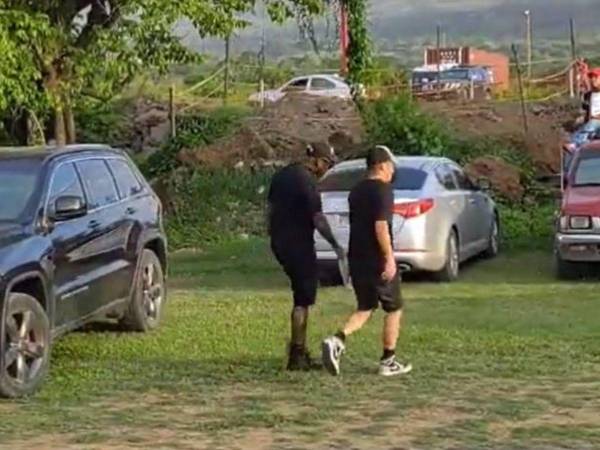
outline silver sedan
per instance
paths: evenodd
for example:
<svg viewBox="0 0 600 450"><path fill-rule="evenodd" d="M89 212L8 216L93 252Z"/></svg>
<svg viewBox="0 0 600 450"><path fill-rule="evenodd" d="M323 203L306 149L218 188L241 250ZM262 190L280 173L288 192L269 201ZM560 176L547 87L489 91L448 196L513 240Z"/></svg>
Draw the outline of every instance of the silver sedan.
<svg viewBox="0 0 600 450"><path fill-rule="evenodd" d="M453 281L458 278L460 263L481 254L490 257L497 256L499 245L499 217L495 203L482 188L472 183L459 165L447 158L429 157L395 157L396 171L393 183L394 195L393 225L392 229L396 259L401 271L430 272L440 281ZM347 248L350 231L348 198L350 190L365 176L366 169L364 160L354 160L338 164L324 176L320 184L324 212L339 242ZM327 242L317 233L315 239L320 272L323 279L328 278L336 264L336 256Z"/></svg>

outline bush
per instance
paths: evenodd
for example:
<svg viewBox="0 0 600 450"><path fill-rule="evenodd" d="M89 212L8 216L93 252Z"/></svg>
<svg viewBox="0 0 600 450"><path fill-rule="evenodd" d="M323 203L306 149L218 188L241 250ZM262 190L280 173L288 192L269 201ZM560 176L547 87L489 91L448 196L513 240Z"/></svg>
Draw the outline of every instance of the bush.
<svg viewBox="0 0 600 450"><path fill-rule="evenodd" d="M170 244L173 248L198 247L211 243L238 239L243 235L265 236L265 219L266 197L272 171L251 172L247 171L243 172L223 169L214 171L184 171L173 174L168 181L168 187L173 209L167 217L166 224Z"/></svg>
<svg viewBox="0 0 600 450"><path fill-rule="evenodd" d="M420 111L409 97L405 95L394 96L370 103L363 104L361 109L370 142L390 147L395 153L403 155L442 155L448 146L449 138L438 123Z"/></svg>
<svg viewBox="0 0 600 450"><path fill-rule="evenodd" d="M527 206L519 206L500 203L498 206L501 224L501 231L504 246L509 249L537 249L541 248L546 249L551 248L554 234L554 220L556 208L555 204L551 202Z"/></svg>

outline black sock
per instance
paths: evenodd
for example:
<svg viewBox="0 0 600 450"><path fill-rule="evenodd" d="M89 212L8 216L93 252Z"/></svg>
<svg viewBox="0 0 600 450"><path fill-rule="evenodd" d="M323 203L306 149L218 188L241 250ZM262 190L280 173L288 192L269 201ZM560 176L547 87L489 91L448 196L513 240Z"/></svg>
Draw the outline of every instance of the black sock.
<svg viewBox="0 0 600 450"><path fill-rule="evenodd" d="M339 331L334 335L337 337L343 342L347 341L346 340L346 336L344 332L343 331Z"/></svg>
<svg viewBox="0 0 600 450"><path fill-rule="evenodd" d="M394 356L395 356L395 350L392 350L384 349L382 358L380 359L382 360L386 360Z"/></svg>

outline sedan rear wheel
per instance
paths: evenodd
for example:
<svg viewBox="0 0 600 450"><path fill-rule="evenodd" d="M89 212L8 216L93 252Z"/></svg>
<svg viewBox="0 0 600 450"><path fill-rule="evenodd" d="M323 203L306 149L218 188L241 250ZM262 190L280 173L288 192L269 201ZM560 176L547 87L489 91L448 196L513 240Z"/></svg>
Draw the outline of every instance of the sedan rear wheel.
<svg viewBox="0 0 600 450"><path fill-rule="evenodd" d="M440 282L452 282L458 279L460 267L460 259L458 239L456 232L452 229L447 241L446 262L442 270L435 274L435 279Z"/></svg>
<svg viewBox="0 0 600 450"><path fill-rule="evenodd" d="M43 381L47 372L50 358L50 327L48 318L45 311L37 300L29 295L18 293L9 294L4 321L4 344L0 354L2 371L0 375L0 396L12 398L21 397L33 393Z"/></svg>
<svg viewBox="0 0 600 450"><path fill-rule="evenodd" d="M491 259L495 257L499 254L500 240L500 231L498 219L495 216L491 229L488 243L488 247L485 252L484 256Z"/></svg>

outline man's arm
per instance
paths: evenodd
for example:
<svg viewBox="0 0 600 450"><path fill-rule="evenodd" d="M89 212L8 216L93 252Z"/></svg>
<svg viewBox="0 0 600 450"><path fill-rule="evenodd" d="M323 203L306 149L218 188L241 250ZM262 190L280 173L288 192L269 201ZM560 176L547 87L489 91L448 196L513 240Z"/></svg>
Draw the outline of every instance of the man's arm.
<svg viewBox="0 0 600 450"><path fill-rule="evenodd" d="M383 275L384 280L390 281L395 277L397 269L394 255L392 245L388 222L385 220L380 220L375 222L375 232L378 244L379 244L380 250L384 257L385 265Z"/></svg>

